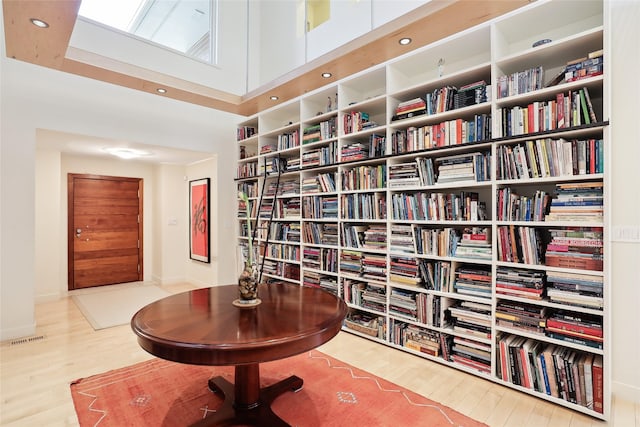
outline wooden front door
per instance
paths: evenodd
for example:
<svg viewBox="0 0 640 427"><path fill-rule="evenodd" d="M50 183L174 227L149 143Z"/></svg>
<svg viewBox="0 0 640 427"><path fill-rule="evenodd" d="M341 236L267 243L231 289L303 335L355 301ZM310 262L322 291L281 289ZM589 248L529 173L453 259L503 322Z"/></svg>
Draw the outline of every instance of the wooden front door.
<svg viewBox="0 0 640 427"><path fill-rule="evenodd" d="M71 290L120 283L139 281L143 279L142 258L143 250L142 241L142 179L80 174L68 174L68 283Z"/></svg>

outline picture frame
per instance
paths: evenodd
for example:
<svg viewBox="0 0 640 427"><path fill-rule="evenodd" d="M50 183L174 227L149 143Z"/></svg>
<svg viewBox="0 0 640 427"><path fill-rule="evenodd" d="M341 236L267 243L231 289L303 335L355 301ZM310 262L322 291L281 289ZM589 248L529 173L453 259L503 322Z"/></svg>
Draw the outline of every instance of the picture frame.
<svg viewBox="0 0 640 427"><path fill-rule="evenodd" d="M210 262L210 178L203 178L189 181L189 213L190 252L190 259L206 263Z"/></svg>

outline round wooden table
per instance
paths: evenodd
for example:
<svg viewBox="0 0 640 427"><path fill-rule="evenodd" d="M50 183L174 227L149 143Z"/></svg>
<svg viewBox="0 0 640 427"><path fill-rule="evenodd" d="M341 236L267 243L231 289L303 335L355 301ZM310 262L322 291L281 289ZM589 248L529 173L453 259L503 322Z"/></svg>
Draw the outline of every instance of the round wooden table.
<svg viewBox="0 0 640 427"><path fill-rule="evenodd" d="M210 378L209 386L212 391L222 393L224 402L221 408L195 425L224 425L289 426L271 411L270 403L286 390L300 390L304 380L294 375L268 387L260 388L259 364L292 356L312 349L330 340L340 331L347 309L345 302L328 292L320 289L290 284L277 283L259 286L260 305L250 308L238 308L231 303L238 298L238 285L220 286L190 291L170 296L145 306L132 317L131 325L141 347L154 356L181 363L204 365L235 365L235 386L221 377Z"/></svg>

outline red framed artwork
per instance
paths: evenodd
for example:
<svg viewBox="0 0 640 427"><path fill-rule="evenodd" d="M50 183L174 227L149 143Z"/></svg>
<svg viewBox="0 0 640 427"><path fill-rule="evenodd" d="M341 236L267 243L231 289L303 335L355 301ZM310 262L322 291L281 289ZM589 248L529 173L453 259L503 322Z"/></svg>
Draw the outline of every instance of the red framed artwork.
<svg viewBox="0 0 640 427"><path fill-rule="evenodd" d="M210 215L209 178L190 181L189 190L190 224L190 258L201 262L210 263L210 233L209 229L210 219Z"/></svg>

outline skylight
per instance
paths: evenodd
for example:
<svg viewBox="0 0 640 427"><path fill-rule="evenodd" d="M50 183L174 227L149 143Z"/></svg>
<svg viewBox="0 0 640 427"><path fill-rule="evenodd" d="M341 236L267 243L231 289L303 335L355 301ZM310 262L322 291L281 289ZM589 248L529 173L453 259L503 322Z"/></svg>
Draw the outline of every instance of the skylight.
<svg viewBox="0 0 640 427"><path fill-rule="evenodd" d="M215 0L83 0L78 15L178 51L184 54L209 63L213 63L214 54L213 49L214 44L212 37L215 20Z"/></svg>

